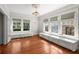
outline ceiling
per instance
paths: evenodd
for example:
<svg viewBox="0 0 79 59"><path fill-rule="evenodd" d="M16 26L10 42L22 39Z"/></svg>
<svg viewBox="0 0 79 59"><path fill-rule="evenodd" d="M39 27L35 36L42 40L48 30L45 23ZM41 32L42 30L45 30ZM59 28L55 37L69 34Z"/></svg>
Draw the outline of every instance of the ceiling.
<svg viewBox="0 0 79 59"><path fill-rule="evenodd" d="M32 15L32 13L34 10L32 6L32 4L7 4L7 6L10 12L14 12L28 15ZM66 6L68 4L40 4L40 8L39 6L38 11L40 14L41 15L43 15L47 13L55 10L62 7Z"/></svg>

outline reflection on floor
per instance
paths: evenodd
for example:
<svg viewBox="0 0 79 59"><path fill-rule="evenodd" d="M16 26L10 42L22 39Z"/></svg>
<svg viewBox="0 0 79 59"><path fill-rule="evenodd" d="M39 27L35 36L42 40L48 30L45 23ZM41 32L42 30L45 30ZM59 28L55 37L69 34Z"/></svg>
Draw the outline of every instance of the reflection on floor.
<svg viewBox="0 0 79 59"><path fill-rule="evenodd" d="M1 45L0 48L0 53L5 54L66 54L79 53L79 51L73 52L56 44L55 43L51 43L51 42L44 40L46 39L41 38L38 36L33 36L31 37L23 38L19 38L11 40L7 45Z"/></svg>

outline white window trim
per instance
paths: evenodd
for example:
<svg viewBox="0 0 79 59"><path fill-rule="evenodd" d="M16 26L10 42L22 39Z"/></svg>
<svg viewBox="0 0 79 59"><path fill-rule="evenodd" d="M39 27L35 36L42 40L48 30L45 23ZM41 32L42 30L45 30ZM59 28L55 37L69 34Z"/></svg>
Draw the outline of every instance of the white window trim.
<svg viewBox="0 0 79 59"><path fill-rule="evenodd" d="M31 23L30 19L20 19L21 21L21 31L13 31L13 23L14 23L13 19L17 19L18 20L20 18L12 18L12 23L11 27L12 29L11 28L12 33L15 32L29 32L31 29L30 27L29 30L25 31L23 29L23 21L25 20L29 20L30 22L28 23ZM29 24L30 26L31 27L31 24Z"/></svg>

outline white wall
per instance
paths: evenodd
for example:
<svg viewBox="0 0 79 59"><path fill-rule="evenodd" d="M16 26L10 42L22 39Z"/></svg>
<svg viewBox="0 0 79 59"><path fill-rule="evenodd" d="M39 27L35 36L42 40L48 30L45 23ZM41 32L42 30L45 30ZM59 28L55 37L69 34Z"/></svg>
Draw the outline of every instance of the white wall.
<svg viewBox="0 0 79 59"><path fill-rule="evenodd" d="M38 22L38 18L36 17L32 17L31 20L31 30L35 36L36 35L38 34L38 29L39 27Z"/></svg>
<svg viewBox="0 0 79 59"><path fill-rule="evenodd" d="M5 31L4 36L4 42L3 43L5 44L10 41L10 39L8 35L9 35L8 30L9 32L9 23L8 25L10 18L9 11L6 5L4 4L0 4L0 12L1 12L5 15L4 20L5 18L4 22L4 26L5 24L4 28L5 26L4 33Z"/></svg>
<svg viewBox="0 0 79 59"><path fill-rule="evenodd" d="M79 38L77 37L79 37L78 34L79 34L78 31L78 21L76 20L79 20L78 17L78 13L77 15L79 6L79 5L68 5L64 7L51 12L46 14L39 17L38 17L40 21L39 22L39 33L42 32L43 32L43 20L46 19L50 19L50 17L57 16L59 16L68 12L75 11L77 11L76 13L74 25L75 25L75 37ZM61 30L59 28L59 30L61 34ZM60 20L60 17L59 18Z"/></svg>
<svg viewBox="0 0 79 59"><path fill-rule="evenodd" d="M18 13L13 13L15 12L11 13L10 12L8 8L7 8L6 4L0 4L0 12L1 12L6 15L4 19L5 19L5 24L4 28L5 26L4 32L5 30L5 34L4 37L5 35L4 44L8 43L11 39L11 35L20 34L28 34L26 33L28 32L15 32L17 33L13 32L12 33L11 26L12 19L10 18L14 17L18 18L25 19L29 18L31 21L31 32L30 32L33 36L34 35L38 34L38 18L33 16L20 14ZM29 31L28 33L29 34Z"/></svg>
<svg viewBox="0 0 79 59"><path fill-rule="evenodd" d="M7 4L0 4L0 8L3 10L0 10L1 11L9 17L9 10L6 5Z"/></svg>
<svg viewBox="0 0 79 59"><path fill-rule="evenodd" d="M10 17L10 25L9 23L10 27L9 36L18 35L23 34L30 35L28 34L33 35L37 35L38 33L38 21L37 17L32 16L28 15L21 14L13 12L11 12L10 15L11 19ZM30 31L23 31L17 32L13 32L12 27L12 18L17 18L22 19L20 20L26 19L30 20Z"/></svg>

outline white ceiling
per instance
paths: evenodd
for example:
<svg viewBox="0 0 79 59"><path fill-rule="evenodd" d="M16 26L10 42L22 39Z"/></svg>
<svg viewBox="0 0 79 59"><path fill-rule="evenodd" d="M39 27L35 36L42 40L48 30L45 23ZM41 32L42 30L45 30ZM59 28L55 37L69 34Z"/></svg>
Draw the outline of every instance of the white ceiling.
<svg viewBox="0 0 79 59"><path fill-rule="evenodd" d="M7 4L7 6L10 12L13 12L20 13L28 15L32 15L33 10L34 12L32 5L33 4ZM39 6L38 11L40 14L41 15L42 15L55 10L62 7L66 6L68 4L40 4L40 8Z"/></svg>

